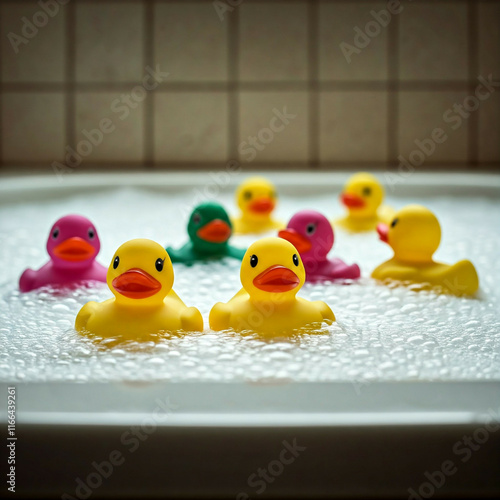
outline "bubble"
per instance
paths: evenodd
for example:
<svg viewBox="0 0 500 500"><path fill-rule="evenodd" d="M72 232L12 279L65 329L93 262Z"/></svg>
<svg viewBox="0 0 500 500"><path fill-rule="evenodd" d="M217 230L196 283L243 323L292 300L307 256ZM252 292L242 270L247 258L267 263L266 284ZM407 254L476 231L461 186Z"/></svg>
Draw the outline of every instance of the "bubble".
<svg viewBox="0 0 500 500"><path fill-rule="evenodd" d="M472 259L478 270L481 286L479 298L458 298L392 282L387 286L370 280L369 275L373 268L391 256L387 248L372 234L350 235L337 231L333 254L361 266L363 279L346 286L337 284L307 285L298 294L308 300L325 300L336 314L337 322L316 335L304 334L291 338L263 339L254 334L209 331L207 322L210 309L216 301L228 301L240 288L239 261L229 259L188 267L176 264L174 289L186 303L199 308L206 322L205 333L158 337L154 342L140 343L131 341L117 345L116 339L91 339L73 331L76 313L88 300L104 301L112 295L105 284L80 287L62 295L49 288L25 294L18 293L17 286L19 276L26 267L37 268L46 263L45 242L51 223L65 213L83 213L96 223L103 247L97 260L108 265L117 246L136 234L145 235L165 245L179 246L186 241L184 208L190 193L169 194L128 189L51 201L0 206L0 259L5 262L0 285L0 380L33 382L52 381L98 382L113 381L185 381L286 383L293 382L346 381L362 385L378 380L491 380L500 378L500 321L498 313L500 298L499 222L500 202L490 199L429 198L420 201L438 214L443 228L443 239L435 259L450 263L466 258ZM281 197L280 208L282 219L302 208L313 207L332 216L332 195L294 198ZM255 239L249 236L234 236L234 246L246 247ZM232 195L223 196L218 200L228 207L233 207ZM388 200L395 206L403 205L405 200ZM119 208L109 218L109 206Z"/></svg>

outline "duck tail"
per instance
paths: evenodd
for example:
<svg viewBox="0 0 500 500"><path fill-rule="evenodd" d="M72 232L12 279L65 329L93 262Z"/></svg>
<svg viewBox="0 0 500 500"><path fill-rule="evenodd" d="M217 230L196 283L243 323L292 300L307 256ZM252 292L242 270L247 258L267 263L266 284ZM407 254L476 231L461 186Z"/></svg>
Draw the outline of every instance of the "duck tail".
<svg viewBox="0 0 500 500"><path fill-rule="evenodd" d="M479 289L479 280L477 272L471 261L467 260L461 260L451 267L443 283L446 288L452 293L456 295L472 295Z"/></svg>

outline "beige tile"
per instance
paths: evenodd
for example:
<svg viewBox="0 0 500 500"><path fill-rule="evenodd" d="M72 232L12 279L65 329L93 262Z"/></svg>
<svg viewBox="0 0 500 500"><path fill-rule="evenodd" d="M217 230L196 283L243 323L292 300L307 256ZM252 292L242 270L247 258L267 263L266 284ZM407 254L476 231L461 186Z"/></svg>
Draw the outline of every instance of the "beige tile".
<svg viewBox="0 0 500 500"><path fill-rule="evenodd" d="M48 15L36 2L22 3L7 2L0 4L0 20L2 67L2 81L7 82L60 82L64 80L64 59L65 43L64 39L65 23L65 7L58 4L50 11L54 15ZM33 24L34 20L39 26Z"/></svg>
<svg viewBox="0 0 500 500"><path fill-rule="evenodd" d="M64 95L56 93L4 93L2 97L2 108L1 137L3 145L3 161L38 161L43 162L59 160L62 158L65 144Z"/></svg>
<svg viewBox="0 0 500 500"><path fill-rule="evenodd" d="M380 14L380 10L386 10L387 2L367 2L339 3L321 2L319 12L319 72L320 80L332 80L336 81L355 80L383 80L387 78L387 27L382 27L379 22L375 24L374 12L379 19L390 14ZM369 38L366 47L361 48L357 46L364 43L355 28L359 28L364 33L367 23L371 23L368 30L377 28L380 30L379 34ZM387 18L392 23L392 15Z"/></svg>
<svg viewBox="0 0 500 500"><path fill-rule="evenodd" d="M478 33L479 39L479 66L480 74L486 76L491 73L498 78L500 75L500 2L481 2L479 5L479 17L478 21L479 27Z"/></svg>
<svg viewBox="0 0 500 500"><path fill-rule="evenodd" d="M351 91L339 92L321 92L320 97L320 161L385 161L387 153L386 145L387 113L387 94L384 90L379 92Z"/></svg>
<svg viewBox="0 0 500 500"><path fill-rule="evenodd" d="M242 92L240 96L240 137L238 149L240 153L240 159L244 162L261 161L306 161L308 154L308 97L306 92Z"/></svg>
<svg viewBox="0 0 500 500"><path fill-rule="evenodd" d="M200 3L164 3L156 4L154 19L154 59L163 68L170 73L169 81L224 81L227 77L227 22L220 22L211 1Z"/></svg>
<svg viewBox="0 0 500 500"><path fill-rule="evenodd" d="M240 6L240 45L239 78L244 81L274 81L285 80L302 81L307 79L307 7L306 2L250 3L243 2Z"/></svg>
<svg viewBox="0 0 500 500"><path fill-rule="evenodd" d="M425 156L424 162L454 161L463 162L467 161L468 121L460 117L453 108L455 104L461 105L468 93L464 92L445 92L437 91L403 92L399 93L399 153L407 159L411 152L418 149L416 140L428 143L427 139L431 138L434 130L438 128L443 130L447 137L442 143L435 144L434 151L432 145L425 146L430 154Z"/></svg>
<svg viewBox="0 0 500 500"><path fill-rule="evenodd" d="M467 7L465 2L457 2L413 3L405 2L404 10L400 15L399 37L400 43L399 56L400 78L404 80L467 80Z"/></svg>
<svg viewBox="0 0 500 500"><path fill-rule="evenodd" d="M154 95L155 103L155 161L222 161L227 159L227 138L228 134L227 111L227 94L223 92L187 92L174 92L170 93L158 93Z"/></svg>
<svg viewBox="0 0 500 500"><path fill-rule="evenodd" d="M90 153L83 160L89 162L108 161L140 161L143 157L143 112L144 100L130 101L131 105L126 104L122 99L122 93L116 92L102 92L96 93L78 92L76 96L76 114L75 119L76 143L73 147L77 147L80 141L93 141ZM145 99L153 98L148 95Z"/></svg>
<svg viewBox="0 0 500 500"><path fill-rule="evenodd" d="M76 7L76 77L79 82L105 82L138 81L143 77L145 65L142 58L143 50L143 7L139 2L129 3L108 2L104 1L96 3L77 2Z"/></svg>
<svg viewBox="0 0 500 500"><path fill-rule="evenodd" d="M484 101L478 111L479 115L479 149L478 154L480 162L500 162L500 93L496 92L490 95L489 99Z"/></svg>

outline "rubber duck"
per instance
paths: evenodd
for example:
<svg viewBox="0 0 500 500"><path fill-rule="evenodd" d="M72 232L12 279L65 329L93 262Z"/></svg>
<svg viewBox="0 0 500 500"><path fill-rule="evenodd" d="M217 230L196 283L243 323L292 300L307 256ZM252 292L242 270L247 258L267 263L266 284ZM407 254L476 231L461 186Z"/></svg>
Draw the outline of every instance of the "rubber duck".
<svg viewBox="0 0 500 500"><path fill-rule="evenodd" d="M181 262L189 265L195 262L210 259L227 257L232 257L241 260L247 250L234 247L229 244L229 240L232 233L232 225L228 215L224 208L219 204L215 202L206 202L199 205L193 210L188 223L187 230L190 240L184 246L177 250L167 246L167 251L173 263Z"/></svg>
<svg viewBox="0 0 500 500"><path fill-rule="evenodd" d="M306 282L319 282L339 280L352 280L360 277L360 267L356 264L348 265L339 258L328 259L328 254L333 247L334 239L334 232L330 223L324 215L316 211L310 210L304 210L295 214L290 220L286 229L279 231L278 236L292 243L300 254L306 270Z"/></svg>
<svg viewBox="0 0 500 500"><path fill-rule="evenodd" d="M114 337L118 336L135 339L157 333L185 331L203 331L203 320L199 311L193 307L187 307L172 289L174 278L173 266L165 249L156 242L146 239L133 239L121 245L115 253L107 272L107 284L115 297L101 303L89 302L83 306L76 318L75 329L80 332L88 332L103 337Z"/></svg>
<svg viewBox="0 0 500 500"><path fill-rule="evenodd" d="M398 211L390 224L378 224L377 231L381 240L389 244L394 251L394 257L375 268L371 277L380 280L390 279L418 283L427 283L441 288L445 292L457 295L474 294L479 286L478 275L472 263L468 260L462 260L453 265L449 265L436 262L432 258L440 243L441 237L441 230L439 222L435 215L428 209L419 205L409 205Z"/></svg>
<svg viewBox="0 0 500 500"><path fill-rule="evenodd" d="M331 323L336 319L329 306L323 302L312 302L295 296L305 282L305 269L297 250L291 243L281 238L268 237L259 240L251 245L244 256L241 267L240 276L243 288L227 303L216 303L209 315L210 328L217 331L231 329L238 331L251 331L264 334L280 334L291 333L300 329L316 330L322 322Z"/></svg>
<svg viewBox="0 0 500 500"><path fill-rule="evenodd" d="M26 269L21 276L19 282L19 288L21 292L27 292L47 285L62 286L74 285L78 282L92 280L106 282L106 268L98 263L95 259L100 249L100 241L94 224L85 217L78 215L68 215L57 220L50 231L47 241L46 248L51 260L38 270Z"/></svg>
<svg viewBox="0 0 500 500"><path fill-rule="evenodd" d="M392 219L394 215L394 210L386 206L381 206L384 196L384 189L374 175L364 172L354 174L349 180L348 180L340 196L340 201L347 209L347 216L334 221L334 225L352 232L372 231L376 229L378 223L389 223Z"/></svg>
<svg viewBox="0 0 500 500"><path fill-rule="evenodd" d="M254 233L256 234L282 228L283 224L273 219L272 214L276 206L277 200L277 193L273 184L266 179L261 177L253 177L244 181L236 190L236 202L241 211L241 216L233 220L233 225L235 233L245 234Z"/></svg>

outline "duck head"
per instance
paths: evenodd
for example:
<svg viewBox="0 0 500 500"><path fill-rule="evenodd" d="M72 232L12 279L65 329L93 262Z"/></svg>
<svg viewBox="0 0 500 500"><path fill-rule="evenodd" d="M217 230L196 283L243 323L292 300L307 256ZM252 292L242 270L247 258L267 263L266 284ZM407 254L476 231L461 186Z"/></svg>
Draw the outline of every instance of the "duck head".
<svg viewBox="0 0 500 500"><path fill-rule="evenodd" d="M194 248L203 252L217 252L221 247L226 245L232 233L232 226L228 215L224 208L219 204L214 202L206 202L197 206L193 211L190 217L187 229L190 238Z"/></svg>
<svg viewBox="0 0 500 500"><path fill-rule="evenodd" d="M340 196L341 203L347 208L350 217L361 218L374 217L384 198L384 192L383 188L376 178L371 174L362 172L354 175L348 180Z"/></svg>
<svg viewBox="0 0 500 500"><path fill-rule="evenodd" d="M394 251L394 256L399 260L406 262L428 262L432 261L432 256L439 246L441 237L441 230L439 222L434 214L428 208L418 205L408 205L397 212L394 217L390 225L380 224L377 227L377 231L381 240L389 244Z"/></svg>
<svg viewBox="0 0 500 500"><path fill-rule="evenodd" d="M237 188L236 195L236 201L244 217L256 220L268 218L276 206L277 200L277 195L274 185L264 178L260 177L253 177L246 180Z"/></svg>
<svg viewBox="0 0 500 500"><path fill-rule="evenodd" d="M78 215L68 215L56 221L51 230L48 238L46 247L48 252L55 267L63 269L71 269L84 268L88 266L92 263L99 252L100 248L100 241L95 227L93 223L85 217Z"/></svg>
<svg viewBox="0 0 500 500"><path fill-rule="evenodd" d="M154 241L146 239L133 239L121 245L115 253L107 272L107 284L116 298L117 303L130 307L151 306L161 306L165 298L172 288L174 279L174 274L172 265L169 255L163 247Z"/></svg>
<svg viewBox="0 0 500 500"><path fill-rule="evenodd" d="M290 220L286 229L279 231L278 236L293 244L306 262L310 257L316 261L326 259L334 243L334 233L330 223L324 215L316 211L310 210L304 210L295 214Z"/></svg>
<svg viewBox="0 0 500 500"><path fill-rule="evenodd" d="M243 287L248 293L251 299L257 301L268 301L281 302L294 299L296 294L305 282L305 269L297 249L289 242L281 238L273 237L267 237L259 240L251 245L243 258L240 275Z"/></svg>

